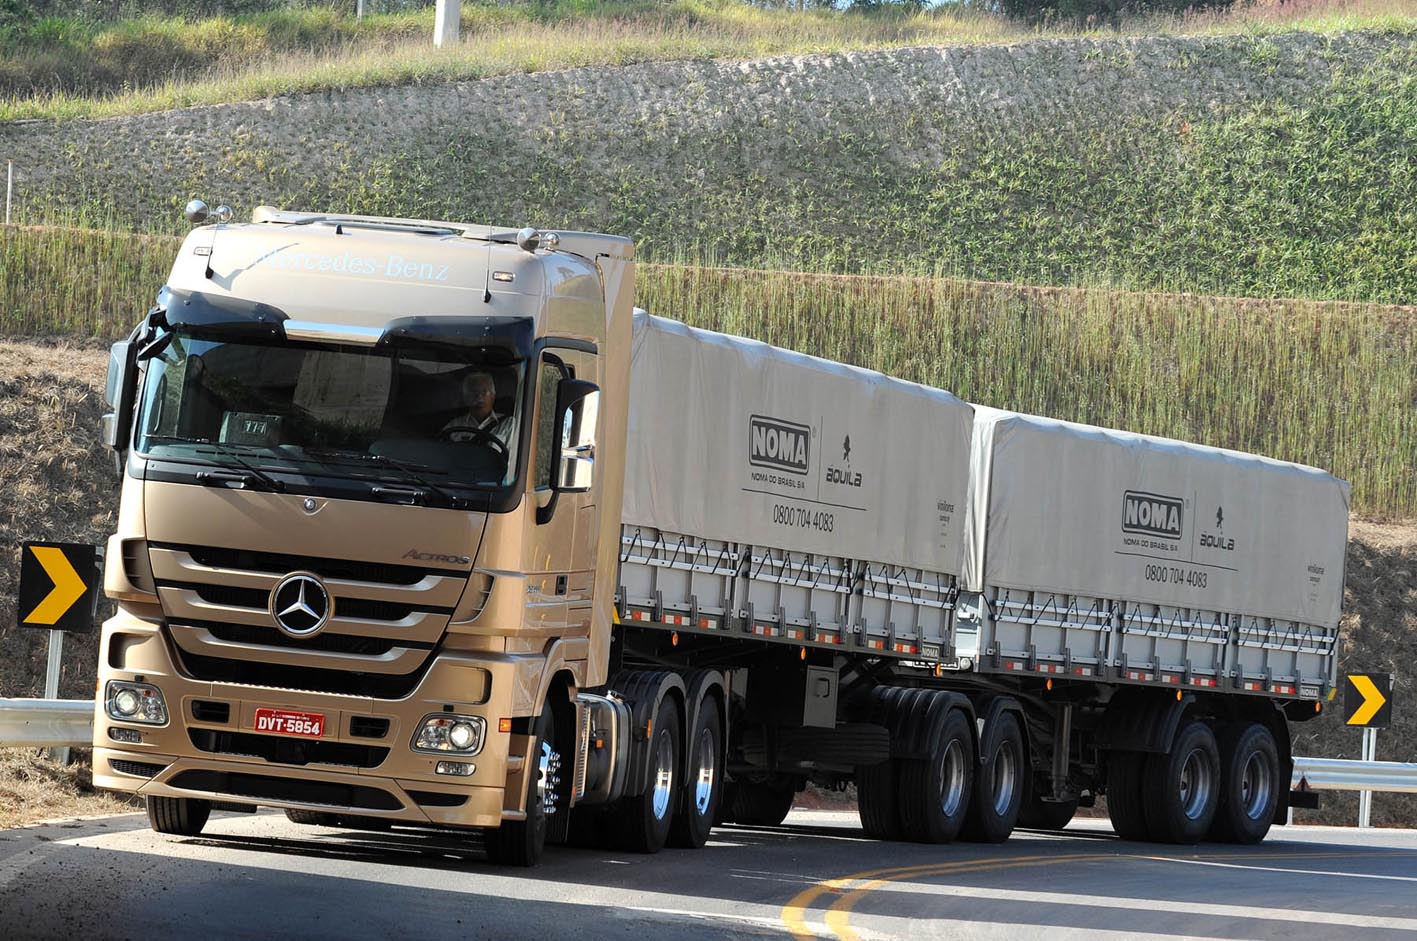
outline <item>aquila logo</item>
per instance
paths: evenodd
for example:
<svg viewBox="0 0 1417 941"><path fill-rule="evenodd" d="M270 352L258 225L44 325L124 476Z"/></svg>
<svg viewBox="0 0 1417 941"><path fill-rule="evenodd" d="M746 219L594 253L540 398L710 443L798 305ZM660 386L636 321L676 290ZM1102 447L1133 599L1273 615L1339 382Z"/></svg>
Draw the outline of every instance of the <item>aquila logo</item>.
<svg viewBox="0 0 1417 941"><path fill-rule="evenodd" d="M1157 536L1175 540L1182 539L1183 501L1179 498L1135 491L1125 491L1124 496L1122 527L1124 532Z"/></svg>
<svg viewBox="0 0 1417 941"><path fill-rule="evenodd" d="M799 474L807 474L809 467L810 427L777 419L753 415L750 420L750 461L751 465L767 467Z"/></svg>

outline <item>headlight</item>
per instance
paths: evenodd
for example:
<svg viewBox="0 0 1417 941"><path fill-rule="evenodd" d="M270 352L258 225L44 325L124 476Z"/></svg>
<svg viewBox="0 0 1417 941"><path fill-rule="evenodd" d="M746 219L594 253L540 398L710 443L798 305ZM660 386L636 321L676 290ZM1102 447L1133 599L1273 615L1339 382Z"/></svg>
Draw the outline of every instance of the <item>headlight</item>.
<svg viewBox="0 0 1417 941"><path fill-rule="evenodd" d="M476 755L484 743L485 721L482 717L440 714L425 718L412 744L413 750L466 755Z"/></svg>
<svg viewBox="0 0 1417 941"><path fill-rule="evenodd" d="M120 721L164 726L168 720L168 714L162 692L153 685L111 680L107 685L105 697L106 712L109 717Z"/></svg>

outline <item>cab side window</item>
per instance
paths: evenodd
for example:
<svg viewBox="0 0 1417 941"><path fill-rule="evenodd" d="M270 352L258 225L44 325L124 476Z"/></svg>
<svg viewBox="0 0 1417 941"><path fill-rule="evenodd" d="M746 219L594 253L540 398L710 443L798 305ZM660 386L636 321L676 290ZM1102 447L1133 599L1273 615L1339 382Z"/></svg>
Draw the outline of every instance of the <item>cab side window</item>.
<svg viewBox="0 0 1417 941"><path fill-rule="evenodd" d="M544 354L538 370L538 382L536 414L535 461L534 486L537 490L550 488L555 456L559 450L559 440L554 425L558 386L562 378L573 378L575 372L565 364L560 357L548 352Z"/></svg>

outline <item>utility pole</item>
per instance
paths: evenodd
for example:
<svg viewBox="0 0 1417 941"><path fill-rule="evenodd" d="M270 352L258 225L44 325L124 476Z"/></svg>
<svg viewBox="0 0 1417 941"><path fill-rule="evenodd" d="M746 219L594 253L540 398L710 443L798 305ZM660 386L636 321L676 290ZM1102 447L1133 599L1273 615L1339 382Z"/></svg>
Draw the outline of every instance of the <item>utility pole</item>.
<svg viewBox="0 0 1417 941"><path fill-rule="evenodd" d="M459 40L460 20L460 0L437 0L436 7L434 37L435 46L440 47L456 44Z"/></svg>

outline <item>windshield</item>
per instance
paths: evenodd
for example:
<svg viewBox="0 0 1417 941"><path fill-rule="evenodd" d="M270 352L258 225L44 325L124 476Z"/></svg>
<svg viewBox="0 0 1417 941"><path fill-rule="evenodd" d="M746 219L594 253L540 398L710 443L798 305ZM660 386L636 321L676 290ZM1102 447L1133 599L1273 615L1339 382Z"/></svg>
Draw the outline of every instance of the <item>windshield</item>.
<svg viewBox="0 0 1417 941"><path fill-rule="evenodd" d="M500 488L514 481L525 364L501 349L419 348L415 350L321 345L226 342L180 334L146 366L137 448L153 458L223 464L267 480L265 472L285 471L413 480L428 488Z"/></svg>

